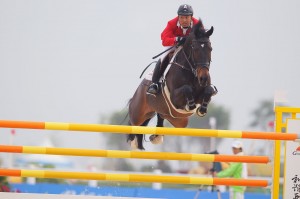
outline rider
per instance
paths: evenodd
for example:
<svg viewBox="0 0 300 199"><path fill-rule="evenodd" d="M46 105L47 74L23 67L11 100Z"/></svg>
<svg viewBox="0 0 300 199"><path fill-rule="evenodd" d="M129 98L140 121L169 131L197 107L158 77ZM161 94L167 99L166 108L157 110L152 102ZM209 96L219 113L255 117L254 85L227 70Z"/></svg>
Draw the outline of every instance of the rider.
<svg viewBox="0 0 300 199"><path fill-rule="evenodd" d="M186 4L184 4L179 7L177 12L178 16L173 19L169 21L166 27L161 34L162 45L166 47L175 46L175 45L179 46L183 44L185 41L185 37L188 36L194 24L195 24L199 21L197 19L193 17L193 10L191 6ZM170 59L169 55L170 53L171 52L167 52L167 53L163 55L163 59L162 64L160 60L158 61L152 76L152 83L149 87L147 91L148 94L151 94L156 95L158 92L159 86L158 88L158 83L164 71L169 63Z"/></svg>

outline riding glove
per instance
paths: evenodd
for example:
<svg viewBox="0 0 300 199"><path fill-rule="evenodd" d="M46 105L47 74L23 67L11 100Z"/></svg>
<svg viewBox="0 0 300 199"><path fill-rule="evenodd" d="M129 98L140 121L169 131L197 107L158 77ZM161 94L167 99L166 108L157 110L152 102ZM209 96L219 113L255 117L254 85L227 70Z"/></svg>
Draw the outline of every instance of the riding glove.
<svg viewBox="0 0 300 199"><path fill-rule="evenodd" d="M186 39L186 37L176 37L177 46L183 45L185 43Z"/></svg>

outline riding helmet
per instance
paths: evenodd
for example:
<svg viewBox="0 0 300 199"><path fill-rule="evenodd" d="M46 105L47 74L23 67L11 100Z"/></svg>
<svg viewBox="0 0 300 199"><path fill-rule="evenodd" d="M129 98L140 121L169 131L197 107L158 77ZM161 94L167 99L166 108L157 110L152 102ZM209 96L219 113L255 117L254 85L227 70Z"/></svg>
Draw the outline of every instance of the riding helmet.
<svg viewBox="0 0 300 199"><path fill-rule="evenodd" d="M189 15L193 16L193 9L190 5L186 4L182 4L184 5L180 5L180 6L177 13L179 14L177 15L191 16Z"/></svg>

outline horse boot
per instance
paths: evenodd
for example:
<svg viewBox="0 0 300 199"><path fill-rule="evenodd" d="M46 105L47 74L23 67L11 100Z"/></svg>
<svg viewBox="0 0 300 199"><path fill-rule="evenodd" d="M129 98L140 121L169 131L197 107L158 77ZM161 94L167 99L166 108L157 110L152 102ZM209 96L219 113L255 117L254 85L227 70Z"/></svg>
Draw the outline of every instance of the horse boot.
<svg viewBox="0 0 300 199"><path fill-rule="evenodd" d="M211 84L210 86L211 90L212 96L214 96L218 93L218 89L216 88L217 87Z"/></svg>
<svg viewBox="0 0 300 199"><path fill-rule="evenodd" d="M175 51L171 51L168 55L164 57L162 63L160 58L155 67L152 78L152 82L147 91L147 94L150 94L156 96L156 94L158 94L160 90L159 87L159 81L161 78L168 65L170 60L170 56L172 56L174 52Z"/></svg>
<svg viewBox="0 0 300 199"><path fill-rule="evenodd" d="M198 116L203 117L206 115L209 102L210 102L212 96L216 95L218 92L217 88L215 87L217 86L212 85L205 87L205 91L204 95L205 95L202 104L201 102L201 106L197 109L197 112L196 110Z"/></svg>

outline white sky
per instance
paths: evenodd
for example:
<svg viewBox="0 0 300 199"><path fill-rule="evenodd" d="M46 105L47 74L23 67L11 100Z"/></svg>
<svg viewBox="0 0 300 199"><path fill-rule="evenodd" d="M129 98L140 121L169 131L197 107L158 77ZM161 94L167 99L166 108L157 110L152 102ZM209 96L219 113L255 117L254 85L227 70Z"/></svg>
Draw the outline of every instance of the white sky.
<svg viewBox="0 0 300 199"><path fill-rule="evenodd" d="M250 113L263 99L273 99L275 90L281 90L287 93L288 105L300 107L300 95L298 82L300 57L300 37L299 18L300 0L294 0L231 0L219 1L215 0L185 1L166 0L162 1L118 0L101 1L91 0L0 0L0 92L0 119L90 123L98 123L100 116L124 108L140 82L139 76L143 69L152 61L152 57L164 49L161 45L160 34L167 22L175 16L179 5L185 3L192 4L196 18L201 17L206 27L214 26L215 31L211 38L213 49L213 61L211 67L212 80L220 92L212 101L223 106L231 112L231 130L246 130L250 121ZM62 132L54 135L62 147L83 147L100 148L101 138L98 134L91 134ZM43 132L33 133L26 132L15 137L15 143L23 145L36 145L47 133ZM9 142L8 129L0 129L0 144Z"/></svg>

